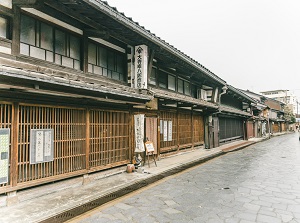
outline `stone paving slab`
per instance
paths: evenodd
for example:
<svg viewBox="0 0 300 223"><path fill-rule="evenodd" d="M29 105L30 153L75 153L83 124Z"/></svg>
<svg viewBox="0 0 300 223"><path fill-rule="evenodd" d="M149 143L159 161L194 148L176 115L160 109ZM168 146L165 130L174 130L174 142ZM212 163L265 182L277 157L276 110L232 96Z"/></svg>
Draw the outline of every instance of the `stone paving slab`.
<svg viewBox="0 0 300 223"><path fill-rule="evenodd" d="M169 170L189 163L191 164L202 159L210 159L222 154L224 154L227 148L231 148L230 152L236 148L243 148L249 145L264 139L257 139L250 142L243 140L236 142L223 145L219 147L207 150L208 149L200 148L180 153L157 161L157 168L152 161L149 168L147 162L145 162L144 173L126 173L125 170L117 174L112 174L106 177L91 181L91 182L85 185L76 186L63 190L58 190L58 191L40 196L34 199L29 199L12 206L0 208L0 222L39 222L54 216L58 214L99 198L115 190L119 190L140 180L146 179L155 175L160 174ZM172 205L170 208L165 211L172 212ZM296 208L293 206L288 207L291 209Z"/></svg>

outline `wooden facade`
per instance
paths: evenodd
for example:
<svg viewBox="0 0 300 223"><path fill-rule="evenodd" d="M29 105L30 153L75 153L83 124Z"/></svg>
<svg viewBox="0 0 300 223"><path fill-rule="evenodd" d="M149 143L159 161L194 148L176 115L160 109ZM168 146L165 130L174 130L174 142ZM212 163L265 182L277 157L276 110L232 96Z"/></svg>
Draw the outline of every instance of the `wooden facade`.
<svg viewBox="0 0 300 223"><path fill-rule="evenodd" d="M0 83L1 129L10 129L9 158L9 178L7 182L0 184L0 194L106 169L130 163L135 152L134 114L145 114L145 140L153 140L157 155L167 155L204 144L204 119L209 113L218 110L218 89L227 83L198 63L140 26L103 2L88 3L84 1L77 1L72 4L55 0L13 1L7 0L9 4L0 4L1 17L0 58ZM53 160L32 162L34 141L33 130L53 130ZM134 78L135 46L143 44L149 49L146 79L150 87L139 90L132 79ZM113 15L107 14L112 11L120 16L116 21ZM81 11L84 6L87 14Z"/></svg>
<svg viewBox="0 0 300 223"><path fill-rule="evenodd" d="M1 129L10 129L9 153L10 151L8 182L0 184L0 194L72 177L79 176L127 164L131 162L135 153L136 137L134 116L140 114L144 115L144 141L149 140L153 142L156 156L164 156L199 147L212 148L233 140L245 139L245 122L252 116L250 106L254 101L230 85L227 92L221 92L228 84L202 65L136 23L102 1L71 1L48 0L14 1L6 0L6 4L0 4L1 33L0 40L0 119ZM53 160L31 163L33 138L32 130L53 130ZM136 72L142 70L142 62L138 62L139 58L135 58L141 49L147 51L143 76Z"/></svg>

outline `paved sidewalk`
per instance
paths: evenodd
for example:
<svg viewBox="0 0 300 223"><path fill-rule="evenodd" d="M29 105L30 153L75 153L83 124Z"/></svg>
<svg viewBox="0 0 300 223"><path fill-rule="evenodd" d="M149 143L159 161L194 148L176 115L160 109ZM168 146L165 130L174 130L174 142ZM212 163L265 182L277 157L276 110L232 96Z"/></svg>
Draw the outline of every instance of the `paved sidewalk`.
<svg viewBox="0 0 300 223"><path fill-rule="evenodd" d="M264 140L264 138L258 138L260 139L242 140L226 144L216 148L210 149L199 148L192 150L179 153L175 155L163 158L157 162L157 168L152 160L149 168L147 162L145 162L144 173L137 172L131 173L125 173L126 166L115 169L115 172L102 172L102 177L95 177L88 183L82 185L82 181L83 177L69 180L72 185L66 189L55 189L55 185L59 185L60 182L53 184L53 189L49 193L49 189L43 191L42 187L49 187L49 185L39 187L40 194L33 199L26 198L26 193L28 197L33 194L35 189L26 190L27 192L18 192L18 196L23 194L22 201L20 198L20 203L12 206L0 208L0 222L39 222L43 221L52 222L60 222L67 217L63 213L69 210L87 210L89 205L93 205L92 201L97 202L104 198L106 199L112 193L118 191L127 190L132 186L154 177L164 177L171 173L170 171L180 168L184 169L234 150L243 148L260 141ZM88 177L93 178L91 173ZM54 217L60 214L62 214L58 217ZM85 179L86 183L89 180Z"/></svg>

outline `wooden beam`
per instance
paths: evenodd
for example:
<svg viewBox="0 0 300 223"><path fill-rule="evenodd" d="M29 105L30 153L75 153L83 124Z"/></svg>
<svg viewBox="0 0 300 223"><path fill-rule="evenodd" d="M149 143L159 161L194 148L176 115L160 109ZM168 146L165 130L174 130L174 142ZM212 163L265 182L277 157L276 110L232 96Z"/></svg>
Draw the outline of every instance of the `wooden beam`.
<svg viewBox="0 0 300 223"><path fill-rule="evenodd" d="M87 37L94 37L104 39L109 39L110 34L109 33L108 31L95 29L85 29L84 32L85 33Z"/></svg>
<svg viewBox="0 0 300 223"><path fill-rule="evenodd" d="M22 7L25 6L23 7L27 6L31 6L31 7L36 5L38 4L40 0L14 0L12 1L13 5L16 5L21 7L22 5Z"/></svg>
<svg viewBox="0 0 300 223"><path fill-rule="evenodd" d="M102 30L105 29L104 27L95 21L88 18L84 16L80 15L80 13L79 12L75 12L69 8L64 5L52 0L48 0L50 1L46 1L45 4L54 9L62 13L67 15L72 18L78 20L78 21L83 23L88 26L93 27L93 28Z"/></svg>

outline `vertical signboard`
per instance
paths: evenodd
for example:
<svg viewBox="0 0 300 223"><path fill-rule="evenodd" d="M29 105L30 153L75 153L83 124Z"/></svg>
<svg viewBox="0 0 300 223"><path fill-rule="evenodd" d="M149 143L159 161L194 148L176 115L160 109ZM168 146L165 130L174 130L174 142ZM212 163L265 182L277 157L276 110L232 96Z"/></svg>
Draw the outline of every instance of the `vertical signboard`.
<svg viewBox="0 0 300 223"><path fill-rule="evenodd" d="M53 161L54 157L54 133L53 129L31 129L30 134L31 138L30 143L30 164L34 164Z"/></svg>
<svg viewBox="0 0 300 223"><path fill-rule="evenodd" d="M135 47L135 70L134 83L134 87L140 89L147 89L147 79L148 61L148 47L145 45L140 45Z"/></svg>
<svg viewBox="0 0 300 223"><path fill-rule="evenodd" d="M168 141L168 121L163 121L163 141Z"/></svg>
<svg viewBox="0 0 300 223"><path fill-rule="evenodd" d="M10 129L0 129L0 184L8 183L9 165L9 145L10 133Z"/></svg>
<svg viewBox="0 0 300 223"><path fill-rule="evenodd" d="M172 141L172 121L168 121L168 141Z"/></svg>
<svg viewBox="0 0 300 223"><path fill-rule="evenodd" d="M137 114L139 115L134 115L134 119L135 133L135 152L143 152L145 151L144 144L144 114Z"/></svg>

